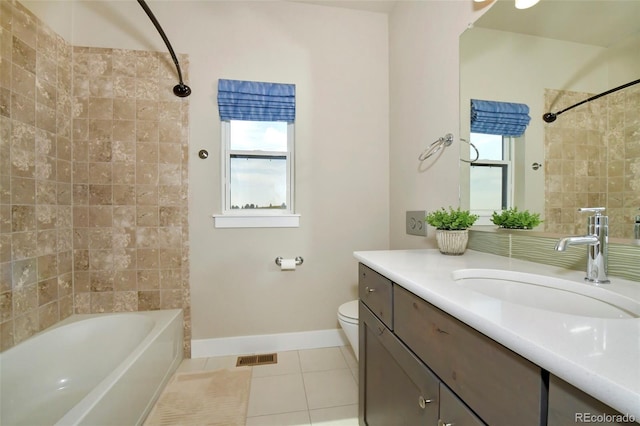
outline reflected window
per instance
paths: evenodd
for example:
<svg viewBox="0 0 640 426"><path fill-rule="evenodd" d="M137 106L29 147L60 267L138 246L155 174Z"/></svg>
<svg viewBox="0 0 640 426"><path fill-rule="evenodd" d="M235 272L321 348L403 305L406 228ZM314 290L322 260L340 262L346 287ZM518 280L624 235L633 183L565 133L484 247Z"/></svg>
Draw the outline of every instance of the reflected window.
<svg viewBox="0 0 640 426"><path fill-rule="evenodd" d="M478 149L478 160L470 164L470 208L474 211L498 211L510 208L512 201L512 164L513 138L506 136L475 133L470 133L470 141ZM476 154L471 147L470 157L474 158Z"/></svg>

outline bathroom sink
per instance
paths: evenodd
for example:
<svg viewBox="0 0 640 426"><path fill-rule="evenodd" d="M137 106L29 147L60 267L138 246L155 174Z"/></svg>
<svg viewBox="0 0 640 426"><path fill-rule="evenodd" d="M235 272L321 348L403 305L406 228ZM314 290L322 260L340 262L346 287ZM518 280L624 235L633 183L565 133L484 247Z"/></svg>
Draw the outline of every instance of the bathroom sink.
<svg viewBox="0 0 640 426"><path fill-rule="evenodd" d="M633 299L598 286L535 274L505 270L491 269L461 269L453 272L452 277L458 284L466 288L500 300L544 310L587 317L619 319L640 318L640 302Z"/></svg>

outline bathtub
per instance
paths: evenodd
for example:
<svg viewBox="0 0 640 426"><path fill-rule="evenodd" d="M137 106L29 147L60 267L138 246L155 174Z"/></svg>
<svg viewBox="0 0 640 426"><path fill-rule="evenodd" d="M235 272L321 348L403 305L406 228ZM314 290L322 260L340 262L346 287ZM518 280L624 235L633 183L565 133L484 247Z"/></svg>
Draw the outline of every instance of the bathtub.
<svg viewBox="0 0 640 426"><path fill-rule="evenodd" d="M4 426L15 425L137 425L142 423L168 380L183 359L183 320L182 309L157 311L108 314L74 315L0 354L0 424Z"/></svg>

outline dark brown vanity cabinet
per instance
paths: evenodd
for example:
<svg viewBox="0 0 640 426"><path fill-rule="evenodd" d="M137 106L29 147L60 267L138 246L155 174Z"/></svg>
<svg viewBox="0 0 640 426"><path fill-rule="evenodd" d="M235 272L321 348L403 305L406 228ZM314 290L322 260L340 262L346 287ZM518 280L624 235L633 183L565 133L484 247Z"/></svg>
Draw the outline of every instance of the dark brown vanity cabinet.
<svg viewBox="0 0 640 426"><path fill-rule="evenodd" d="M462 426L565 426L582 423L598 425L633 424L637 419L626 417L515 353L364 265L360 264L359 294L360 298L359 359L359 421L362 426L445 426L449 425ZM596 416L608 413L603 422Z"/></svg>
<svg viewBox="0 0 640 426"><path fill-rule="evenodd" d="M542 377L542 370L534 364L399 286L394 286L394 314L395 334L461 399L480 417L489 425L502 426L539 426L546 399L546 389Z"/></svg>
<svg viewBox="0 0 640 426"><path fill-rule="evenodd" d="M360 344L367 359L360 359L360 423L368 426L436 425L438 420L438 403L439 381L424 365L403 346L393 334L364 304L360 303L359 317L360 321Z"/></svg>
<svg viewBox="0 0 640 426"><path fill-rule="evenodd" d="M359 337L360 358L359 367L359 420L361 425L374 426L402 426L435 425L477 426L484 425L438 378L433 372L400 341L393 331L393 297L397 288L392 282L366 267L360 264L360 295L359 316L360 320ZM384 318L379 318L378 313L383 313Z"/></svg>

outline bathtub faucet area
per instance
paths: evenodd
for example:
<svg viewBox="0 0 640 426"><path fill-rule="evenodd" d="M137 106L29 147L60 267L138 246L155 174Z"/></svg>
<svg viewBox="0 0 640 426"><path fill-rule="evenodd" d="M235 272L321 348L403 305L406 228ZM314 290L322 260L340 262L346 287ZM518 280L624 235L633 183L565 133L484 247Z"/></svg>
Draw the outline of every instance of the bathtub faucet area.
<svg viewBox="0 0 640 426"><path fill-rule="evenodd" d="M587 258L586 275L585 280L596 284L602 284L611 283L607 277L608 251L608 217L603 215L604 207L597 207L595 208L581 208L577 210L580 212L592 212L595 214L590 216L588 222L588 230L587 235L579 236L570 236L562 238L556 243L555 248L556 251L564 252L568 246L577 245L587 245Z"/></svg>

